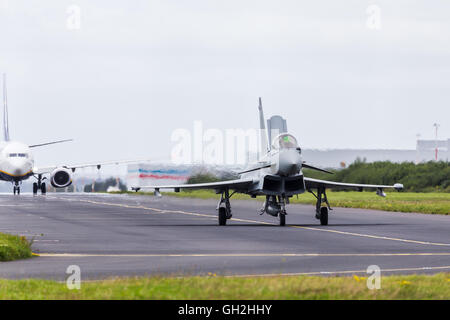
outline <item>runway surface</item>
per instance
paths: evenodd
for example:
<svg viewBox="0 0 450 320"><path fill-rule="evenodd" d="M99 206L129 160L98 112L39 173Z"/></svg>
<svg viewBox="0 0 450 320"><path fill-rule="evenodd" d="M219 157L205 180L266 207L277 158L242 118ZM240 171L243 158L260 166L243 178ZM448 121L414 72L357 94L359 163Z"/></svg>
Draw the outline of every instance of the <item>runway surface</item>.
<svg viewBox="0 0 450 320"><path fill-rule="evenodd" d="M118 276L153 275L256 275L279 274L328 274L348 275L364 273L369 265L378 265L384 274L450 272L450 216L385 212L369 210L334 208L329 217L330 226L320 226L314 215L314 206L288 205L287 227L280 227L276 218L257 214L262 204L256 201L232 201L233 219L224 227L217 226L216 200L184 199L180 198L119 195L98 195L61 193L35 197L25 194L18 196L0 195L0 232L23 235L34 240L32 249L41 256L32 259L9 262L0 262L0 278L46 278L64 281L67 277L66 270L69 265L78 265L81 269L82 279L99 279Z"/></svg>

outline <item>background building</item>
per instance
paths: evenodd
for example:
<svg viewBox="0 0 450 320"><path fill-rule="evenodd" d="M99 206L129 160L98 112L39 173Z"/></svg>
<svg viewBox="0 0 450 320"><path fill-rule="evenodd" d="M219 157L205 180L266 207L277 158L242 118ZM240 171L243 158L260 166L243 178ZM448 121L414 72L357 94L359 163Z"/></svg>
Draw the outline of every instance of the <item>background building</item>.
<svg viewBox="0 0 450 320"><path fill-rule="evenodd" d="M192 174L194 167L192 166L177 166L163 163L157 164L154 163L150 164L143 163L141 164L132 164L128 165L127 180L127 184L129 187L133 186L158 185L185 184Z"/></svg>
<svg viewBox="0 0 450 320"><path fill-rule="evenodd" d="M304 149L303 154L304 160L312 164L324 167L333 168L340 168L349 165L354 162L357 158L364 159L368 162L382 161L401 162L413 162L417 163L431 161L435 160L436 140L417 140L416 150L384 149ZM448 161L450 157L450 139L437 141L438 150L437 157L439 161Z"/></svg>

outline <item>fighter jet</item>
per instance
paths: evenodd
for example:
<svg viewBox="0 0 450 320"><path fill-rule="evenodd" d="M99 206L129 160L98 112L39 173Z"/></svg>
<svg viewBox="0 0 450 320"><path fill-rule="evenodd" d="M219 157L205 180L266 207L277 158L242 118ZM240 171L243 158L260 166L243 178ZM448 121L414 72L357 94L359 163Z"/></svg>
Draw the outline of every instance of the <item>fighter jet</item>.
<svg viewBox="0 0 450 320"><path fill-rule="evenodd" d="M260 138L260 149L264 153L257 162L244 171L239 172L240 178L236 180L208 183L160 186L147 186L131 187L136 192L142 189L155 189L155 195L160 196L160 189L173 189L176 193L183 189L212 189L222 196L217 206L218 216L218 222L220 226L225 226L228 220L232 218L232 212L230 200L235 193L243 193L255 198L259 196L265 196L265 201L260 213L265 213L278 218L280 226L285 226L287 213L286 207L291 197L308 192L312 193L316 199L315 217L319 220L321 225L328 225L328 215L331 208L327 198L326 189L355 189L361 191L365 189L375 189L377 195L385 197L384 189L392 188L398 191L403 190L403 185L398 183L392 186L386 185L378 185L343 183L309 178L304 176L302 169L307 168L324 172L333 173L309 164L302 160L302 151L295 137L287 132L286 120L279 116L274 116L267 121L268 126L266 132L262 103L260 97L259 102ZM272 141L271 146L266 141Z"/></svg>
<svg viewBox="0 0 450 320"><path fill-rule="evenodd" d="M146 161L144 160L134 160L118 161L100 162L72 165L55 165L43 167L34 167L34 158L31 150L35 148L65 142L72 141L72 139L61 140L31 145L16 141L10 140L8 117L7 91L6 88L6 75L3 73L3 100L4 108L3 121L4 141L0 141L0 180L11 182L13 185L13 194L20 194L22 181L26 180L31 177L35 177L37 181L33 183L33 194L37 194L40 190L42 195L46 193L46 175L49 175L51 185L56 188L64 188L72 185L72 175L75 170L79 168L90 167L96 167L100 169L102 165L112 164L116 164Z"/></svg>

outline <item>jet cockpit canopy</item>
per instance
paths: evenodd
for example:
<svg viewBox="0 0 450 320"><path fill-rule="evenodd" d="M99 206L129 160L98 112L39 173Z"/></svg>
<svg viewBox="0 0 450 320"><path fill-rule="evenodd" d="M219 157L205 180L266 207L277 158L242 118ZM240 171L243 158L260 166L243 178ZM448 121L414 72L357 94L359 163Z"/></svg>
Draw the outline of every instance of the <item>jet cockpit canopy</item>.
<svg viewBox="0 0 450 320"><path fill-rule="evenodd" d="M298 146L297 139L292 135L287 133L283 133L275 137L272 144L272 148L276 150L287 149L294 149L298 148Z"/></svg>

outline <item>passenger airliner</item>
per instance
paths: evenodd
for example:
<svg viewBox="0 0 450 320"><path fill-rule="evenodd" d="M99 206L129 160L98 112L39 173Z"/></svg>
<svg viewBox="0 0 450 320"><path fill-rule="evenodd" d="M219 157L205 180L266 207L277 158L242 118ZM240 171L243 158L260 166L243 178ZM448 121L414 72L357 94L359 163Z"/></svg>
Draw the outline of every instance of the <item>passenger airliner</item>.
<svg viewBox="0 0 450 320"><path fill-rule="evenodd" d="M113 164L118 164L144 161L146 160L135 160L119 161L101 162L75 165L71 165L40 167L35 167L32 149L38 147L65 142L73 140L62 140L33 145L29 145L19 142L10 140L8 118L7 90L6 89L6 75L3 73L3 96L4 112L3 119L4 141L0 141L0 180L11 182L13 185L13 194L20 194L22 181L26 180L32 176L37 180L33 184L33 194L37 194L39 190L42 194L46 193L45 175L49 175L51 185L56 188L64 188L72 185L72 175L77 168L92 167L97 167L99 170L102 165Z"/></svg>

